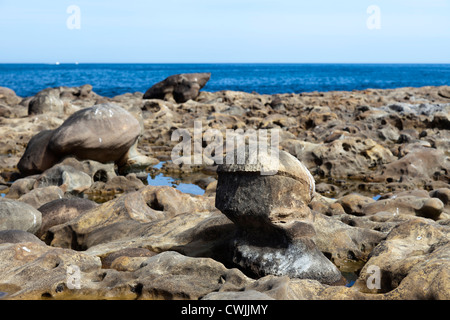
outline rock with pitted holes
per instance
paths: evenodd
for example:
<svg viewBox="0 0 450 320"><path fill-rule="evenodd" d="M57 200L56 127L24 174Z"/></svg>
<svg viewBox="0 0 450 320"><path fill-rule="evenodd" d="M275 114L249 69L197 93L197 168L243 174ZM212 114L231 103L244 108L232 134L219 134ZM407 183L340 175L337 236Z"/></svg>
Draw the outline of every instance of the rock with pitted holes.
<svg viewBox="0 0 450 320"><path fill-rule="evenodd" d="M447 300L450 296L450 280L449 274L450 266L450 244L448 240L448 227L439 224L429 219L416 218L407 220L400 223L390 231L385 240L372 250L369 259L362 269L353 288L362 292L379 293L386 293L384 298L403 300L407 299L418 300L426 300L430 299ZM367 286L369 282L373 286Z"/></svg>

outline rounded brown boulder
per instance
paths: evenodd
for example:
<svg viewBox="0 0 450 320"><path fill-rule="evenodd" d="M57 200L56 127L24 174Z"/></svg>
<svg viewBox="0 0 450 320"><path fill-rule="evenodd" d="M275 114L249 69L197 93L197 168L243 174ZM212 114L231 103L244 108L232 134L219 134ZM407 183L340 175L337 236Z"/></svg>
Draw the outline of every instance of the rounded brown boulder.
<svg viewBox="0 0 450 320"><path fill-rule="evenodd" d="M54 132L50 140L49 145L50 149L56 154L63 155L72 155L82 160L89 159L105 163L118 161L130 148L137 140L141 132L141 128L138 120L127 111L116 104L108 103L96 105L92 107L83 109L74 113L58 128Z"/></svg>
<svg viewBox="0 0 450 320"><path fill-rule="evenodd" d="M51 138L52 138L53 130L44 130L35 135L29 142L26 149L17 166L20 172L25 175L31 175L41 173L46 170L50 168L58 162L58 156L48 149L48 145Z"/></svg>

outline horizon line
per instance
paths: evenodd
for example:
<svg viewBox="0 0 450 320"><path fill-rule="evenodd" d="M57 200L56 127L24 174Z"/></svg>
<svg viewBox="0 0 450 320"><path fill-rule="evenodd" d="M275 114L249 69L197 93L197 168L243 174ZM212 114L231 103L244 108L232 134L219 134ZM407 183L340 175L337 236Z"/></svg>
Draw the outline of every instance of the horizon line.
<svg viewBox="0 0 450 320"><path fill-rule="evenodd" d="M69 65L92 64L156 64L154 65L163 64L172 64L176 65L195 64L201 65L218 64L275 64L279 65L310 64L339 64L348 65L357 64L364 65L393 64L403 65L414 64L418 65L433 64L439 65L440 64L450 64L450 60L449 62L76 62L78 61L70 62L61 62L55 61L57 62L0 62L1 65L10 64L32 64L55 65Z"/></svg>

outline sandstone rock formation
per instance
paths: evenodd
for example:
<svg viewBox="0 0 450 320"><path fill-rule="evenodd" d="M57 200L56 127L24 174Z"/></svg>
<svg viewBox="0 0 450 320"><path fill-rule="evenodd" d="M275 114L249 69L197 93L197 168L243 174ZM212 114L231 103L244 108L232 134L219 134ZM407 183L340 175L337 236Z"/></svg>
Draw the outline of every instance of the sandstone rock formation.
<svg viewBox="0 0 450 320"><path fill-rule="evenodd" d="M219 177L216 194L216 207L235 223L239 230L239 234L234 243L234 262L260 276L271 274L293 278L315 279L328 284L338 283L341 279L341 274L337 269L317 248L312 238L316 233L311 223L312 219L312 214L308 206L315 191L314 179L304 165L293 156L281 150L277 161L266 154L260 154L256 164L250 163L252 154L248 153L245 164L229 164L221 165L218 169ZM263 172L273 172L272 175L263 176Z"/></svg>
<svg viewBox="0 0 450 320"><path fill-rule="evenodd" d="M27 114L33 97L20 98L11 90L0 88L0 214L0 299L307 299L311 300L346 299L450 299L448 240L450 212L449 113L448 86L381 90L265 95L229 91L211 92L202 91L186 102L177 102L171 93L161 98L143 99L143 93L128 93L112 98L99 96L88 85L74 88L61 87L45 89L37 95L52 96L63 103L62 111ZM202 120L202 137L208 129L218 130L225 138L227 130L280 129L280 164L277 168L226 164L220 168L212 156L203 156L204 163L193 165L171 163L171 150L180 141L170 141L175 129L185 129L192 137L195 120ZM67 154L59 155L50 147L53 133L62 127L80 127L79 123L63 124L75 112L86 115L100 104L105 108L111 103L118 105L132 116L137 138L120 158L104 163L90 159L82 160ZM207 190L203 196L188 195L167 186L146 186L147 173L168 175L177 181L196 183ZM107 132L116 131L99 125L93 117L91 138L79 142L100 148L96 126ZM77 268L80 272L79 290L70 280ZM143 173L130 173L158 162L162 163ZM342 274L345 278L345 286L333 281ZM75 153L79 151L72 143L69 148Z"/></svg>
<svg viewBox="0 0 450 320"><path fill-rule="evenodd" d="M145 167L155 163L151 159L140 154L136 148L137 140L141 133L140 122L126 110L115 104L102 104L80 110L71 115L61 126L54 130L46 130L39 133L30 140L24 154L19 162L18 167L22 174L28 175L42 172L48 169L67 156L72 156L82 160L93 160L104 163L114 162L122 166L128 165L132 167Z"/></svg>
<svg viewBox="0 0 450 320"><path fill-rule="evenodd" d="M88 108L83 109L73 114L57 129L53 133L49 143L50 150L58 155L72 155L82 160L89 159L105 163L118 161L129 149L136 141L140 134L140 126L138 121L128 112L116 104L103 104Z"/></svg>

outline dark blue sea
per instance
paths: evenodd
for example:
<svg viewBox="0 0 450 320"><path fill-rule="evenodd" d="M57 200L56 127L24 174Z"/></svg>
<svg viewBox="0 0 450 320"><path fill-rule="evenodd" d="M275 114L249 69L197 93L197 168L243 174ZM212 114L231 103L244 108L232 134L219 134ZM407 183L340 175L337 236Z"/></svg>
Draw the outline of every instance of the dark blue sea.
<svg viewBox="0 0 450 320"><path fill-rule="evenodd" d="M199 72L211 72L211 79L203 90L210 91L232 90L264 94L291 93L343 90L347 91L371 88L388 89L388 88L450 85L450 64L58 64L0 64L0 86L12 88L19 96L25 97L34 95L41 90L49 87L66 86L78 86L86 84L92 84L94 92L100 95L110 97L129 92L144 92L154 84L173 74Z"/></svg>

